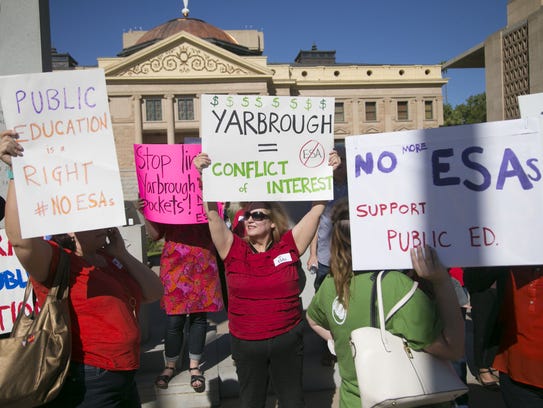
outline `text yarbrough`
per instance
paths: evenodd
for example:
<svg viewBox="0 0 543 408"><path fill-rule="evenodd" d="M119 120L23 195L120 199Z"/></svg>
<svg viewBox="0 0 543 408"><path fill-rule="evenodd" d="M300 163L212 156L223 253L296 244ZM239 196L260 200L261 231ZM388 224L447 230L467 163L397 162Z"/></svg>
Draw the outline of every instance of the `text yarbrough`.
<svg viewBox="0 0 543 408"><path fill-rule="evenodd" d="M241 135L262 134L277 134L291 132L298 134L333 134L333 121L332 114L314 115L305 115L288 113L280 114L272 112L233 111L225 109L221 111L212 110L212 114L217 120L214 132L217 134L226 134L232 132L236 132Z"/></svg>

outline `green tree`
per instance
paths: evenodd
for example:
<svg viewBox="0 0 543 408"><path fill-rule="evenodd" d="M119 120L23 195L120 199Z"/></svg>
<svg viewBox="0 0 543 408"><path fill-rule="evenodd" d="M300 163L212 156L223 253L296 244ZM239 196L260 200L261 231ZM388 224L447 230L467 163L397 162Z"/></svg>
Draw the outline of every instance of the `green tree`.
<svg viewBox="0 0 543 408"><path fill-rule="evenodd" d="M486 94L484 93L471 96L466 100L466 103L457 105L454 109L450 104L444 104L444 126L451 126L486 122Z"/></svg>

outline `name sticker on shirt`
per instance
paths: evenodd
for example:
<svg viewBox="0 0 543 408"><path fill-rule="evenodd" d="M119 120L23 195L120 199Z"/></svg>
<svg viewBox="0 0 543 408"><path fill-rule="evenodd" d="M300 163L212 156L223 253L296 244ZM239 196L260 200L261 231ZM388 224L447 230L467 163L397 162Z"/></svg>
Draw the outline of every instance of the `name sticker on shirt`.
<svg viewBox="0 0 543 408"><path fill-rule="evenodd" d="M278 255L274 260L274 265L277 266L283 263L288 262L292 262L292 258L290 253L286 252L288 253Z"/></svg>

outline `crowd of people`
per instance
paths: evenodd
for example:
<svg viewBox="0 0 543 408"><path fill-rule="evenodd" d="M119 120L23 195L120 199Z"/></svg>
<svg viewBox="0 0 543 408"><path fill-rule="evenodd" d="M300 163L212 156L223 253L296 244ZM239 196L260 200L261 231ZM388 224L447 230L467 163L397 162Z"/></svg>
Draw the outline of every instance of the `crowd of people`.
<svg viewBox="0 0 543 408"><path fill-rule="evenodd" d="M227 313L232 354L239 383L241 408L264 408L270 383L281 408L304 407L303 376L303 332L305 321L323 340L323 344L333 343L341 381L339 400L342 408L361 407L361 400L349 339L352 330L368 325L373 271L353 271L344 150L338 149L328 153L328 164L334 170L335 192L334 201L314 202L294 226L280 202L243 202L232 220L222 214L216 202L204 202L208 223L183 225L157 223L143 217L144 200L138 202L149 239L164 241L158 275L128 252L117 228L111 228L54 235L50 239L22 237L14 182L10 181L5 206L6 232L17 256L32 280L39 304L44 302L61 250L70 255L70 298L73 340L69 377L57 398L48 407L141 406L134 377L139 365L140 332L137 315L141 303L159 301L166 316L164 339L164 369L157 374L154 385L164 390L178 371L184 341L188 348L190 383L195 392L204 392L206 381L202 367L207 327L207 313L221 311L228 301ZM543 407L543 349L540 345L543 332L541 297L543 286L542 266L502 267L463 270L462 284L470 294L473 309L475 374L483 387L502 392L507 407ZM458 362L465 358L465 318L461 311L464 304L451 276L433 248L426 246L411 249L412 271L389 271L383 282L385 312L411 289L413 278L422 283L407 304L387 322L386 329L405 338L414 350L422 350L447 360ZM307 269L316 267L315 294L305 314L301 301L301 256L309 249ZM0 159L10 167L12 158L25 154L14 131L3 131L0 140ZM212 164L212 158L204 152L194 158L193 165L201 173ZM223 267L226 288L220 286Z"/></svg>

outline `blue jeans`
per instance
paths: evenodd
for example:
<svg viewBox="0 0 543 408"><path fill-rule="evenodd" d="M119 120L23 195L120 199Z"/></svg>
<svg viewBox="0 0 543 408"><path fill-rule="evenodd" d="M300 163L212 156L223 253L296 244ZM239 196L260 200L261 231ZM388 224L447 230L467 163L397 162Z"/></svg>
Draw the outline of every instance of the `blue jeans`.
<svg viewBox="0 0 543 408"><path fill-rule="evenodd" d="M58 396L52 401L42 406L49 408L63 408L67 407L90 408L100 407L101 408L133 408L142 407L134 378L135 374L135 370L131 371L111 371L100 368L79 363L72 362L70 366L69 373L65 383Z"/></svg>
<svg viewBox="0 0 543 408"><path fill-rule="evenodd" d="M207 329L207 312L201 312L188 315L168 315L165 336L165 351L164 353L166 361L176 362L179 357L183 342L183 335L184 327L187 316L189 320L189 335L188 333L189 358L195 360L200 361L204 349Z"/></svg>
<svg viewBox="0 0 543 408"><path fill-rule="evenodd" d="M303 326L302 322L287 333L265 340L242 340L231 336L232 357L235 361L237 374L240 386L240 408L264 408L270 379L281 408L300 408L305 407L302 381L303 367Z"/></svg>

